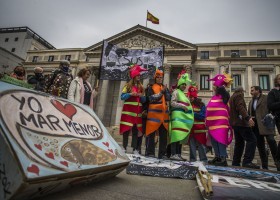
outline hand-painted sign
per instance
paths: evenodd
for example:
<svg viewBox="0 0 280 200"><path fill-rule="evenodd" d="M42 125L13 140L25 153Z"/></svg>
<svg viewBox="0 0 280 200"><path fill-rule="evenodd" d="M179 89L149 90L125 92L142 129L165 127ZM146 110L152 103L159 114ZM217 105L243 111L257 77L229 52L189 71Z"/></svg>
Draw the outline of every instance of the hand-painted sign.
<svg viewBox="0 0 280 200"><path fill-rule="evenodd" d="M14 170L20 169L21 178L28 181L34 179L45 179L65 174L63 177L67 179L67 174L71 173L71 177L77 178L96 173L102 173L107 170L109 165L111 170L116 170L125 167L129 161L125 154L114 140L109 134L98 118L90 108L83 105L72 103L64 99L56 98L42 93L38 93L5 83L1 82L0 89L0 105L1 145L5 145L9 147L2 150L3 157L0 152L0 174L3 186L0 186L5 192L4 199L9 199L9 193L13 194L17 188L10 189L14 185L13 181L21 182L12 178L9 165L16 165ZM13 163L8 164L4 157L8 155L8 150L12 148L11 155Z"/></svg>

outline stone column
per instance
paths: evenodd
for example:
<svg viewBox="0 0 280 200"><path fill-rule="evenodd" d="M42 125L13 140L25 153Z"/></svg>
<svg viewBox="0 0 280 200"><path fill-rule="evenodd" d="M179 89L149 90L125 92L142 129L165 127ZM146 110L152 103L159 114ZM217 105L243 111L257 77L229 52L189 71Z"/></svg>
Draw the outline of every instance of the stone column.
<svg viewBox="0 0 280 200"><path fill-rule="evenodd" d="M246 91L246 93L249 97L250 93L249 87L250 89L252 85L253 87L252 76L252 66L248 65L247 67L248 79L248 88L244 88Z"/></svg>
<svg viewBox="0 0 280 200"><path fill-rule="evenodd" d="M97 114L101 121L102 121L104 116L105 111L107 104L106 106L107 100L106 102L108 92L109 82L108 80L104 80L103 79L101 88L99 88L99 96L100 94L97 107L98 108L97 110Z"/></svg>
<svg viewBox="0 0 280 200"><path fill-rule="evenodd" d="M144 79L143 82L143 87L146 88L149 82L149 81L148 77L147 79Z"/></svg>
<svg viewBox="0 0 280 200"><path fill-rule="evenodd" d="M124 101L122 101L120 97L124 86L125 86L126 82L127 81L121 81L120 84L119 95L118 95L119 97L117 101L116 115L114 124L115 126L119 126L120 122L121 114L123 106Z"/></svg>
<svg viewBox="0 0 280 200"><path fill-rule="evenodd" d="M280 74L280 66L279 65L275 65L275 76L278 74Z"/></svg>
<svg viewBox="0 0 280 200"><path fill-rule="evenodd" d="M165 64L164 64L163 68L164 66L164 78L163 83L165 86L166 84L169 89L170 84L170 79L171 65Z"/></svg>

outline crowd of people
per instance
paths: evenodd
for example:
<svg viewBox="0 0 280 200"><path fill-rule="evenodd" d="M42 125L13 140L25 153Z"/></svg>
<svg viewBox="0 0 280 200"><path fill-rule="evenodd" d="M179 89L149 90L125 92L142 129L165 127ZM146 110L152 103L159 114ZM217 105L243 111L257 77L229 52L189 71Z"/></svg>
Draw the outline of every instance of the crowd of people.
<svg viewBox="0 0 280 200"><path fill-rule="evenodd" d="M163 72L157 69L154 76L154 84L149 84L145 90L140 81L140 74L143 69L139 65L134 65L130 70L130 75L131 79L124 87L122 91L121 98L124 102L120 125L120 132L123 136L123 147L126 152L128 144L128 135L132 133L132 146L134 154L141 154L142 139L144 134L146 147L145 156L152 157L156 157L155 147L158 142L158 149L157 158L162 159L168 159L181 161L186 160L182 156L182 145L189 144L190 155L189 159L192 163L197 160L196 153L198 150L199 160L206 163L218 166L228 166L228 161L227 148L235 138L234 150L232 166L239 166L257 169L261 168L257 164L253 163L256 149L258 149L261 161L262 169L268 169L268 152L266 149L265 140L267 142L276 166L277 170L280 171L280 143L277 145L275 138L275 125L280 132L280 74L275 77L275 88L270 91L268 95L264 95L260 86L252 86L250 93L253 96L247 108L244 95L244 88L240 86L235 89L232 97L226 89L231 85L232 80L229 74L218 74L213 78L208 80L213 82L213 95L206 106L198 96L198 89L196 84L190 79L190 75L188 69L184 69L178 76L177 81L177 85L170 91L167 86L163 84ZM215 156L212 160L208 160L206 153L206 146L211 146L214 150Z"/></svg>
<svg viewBox="0 0 280 200"><path fill-rule="evenodd" d="M86 68L81 69L78 73L76 78L74 80L70 68L70 62L67 60L61 60L59 66L59 68L55 70L50 74L44 76L44 70L40 67L34 67L34 74L27 79L26 78L26 72L23 66L19 66L15 67L13 71L10 75L14 79L25 82L33 86L33 89L39 91L51 94L52 95L68 99L73 101L79 103L87 105L93 109L93 100L97 95L98 91L98 87L93 89L90 83L86 80L90 77L91 73L90 69Z"/></svg>
<svg viewBox="0 0 280 200"><path fill-rule="evenodd" d="M141 71L148 71L137 64L129 69L130 79L122 90L120 99L124 101L120 124L120 133L123 137L123 149L127 150L129 135L132 135L131 145L134 154L141 154L142 141L145 137L145 156L152 157L182 161L187 159L182 157L182 145L188 144L190 153L189 161L193 162L197 160L197 150L200 161L217 166L228 166L227 148L235 138L232 166L240 166L257 169L261 167L252 162L257 148L260 156L262 169L268 169L268 152L265 147L267 142L277 170L280 171L280 141L277 146L275 138L276 130L280 132L280 73L276 77L274 82L275 86L267 95L263 95L261 86L252 86L250 93L252 97L247 108L244 96L244 87L236 87L231 97L227 89L231 84L232 80L229 74L218 74L213 78L208 80L213 82L213 95L207 104L203 103L202 99L198 97L198 89L196 83L190 79L190 67L183 69L177 77L177 84L170 90L163 83L164 72L156 68L154 76L154 83L144 88L140 79ZM16 79L33 85L35 90L71 100L75 102L87 105L92 109L94 100L98 93L98 87L93 89L87 79L92 75L88 68L81 69L78 73L76 78L72 77L69 60L62 60L58 69L45 76L42 67L35 67L34 75L25 80L26 74L23 66L16 67L10 76ZM208 160L206 153L207 146L212 146L215 156L212 160ZM158 142L158 153L154 152Z"/></svg>

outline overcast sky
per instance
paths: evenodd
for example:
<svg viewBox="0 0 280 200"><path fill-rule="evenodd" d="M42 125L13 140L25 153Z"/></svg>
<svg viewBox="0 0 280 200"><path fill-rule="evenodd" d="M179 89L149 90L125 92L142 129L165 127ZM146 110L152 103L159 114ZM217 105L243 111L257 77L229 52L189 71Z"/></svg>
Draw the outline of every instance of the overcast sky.
<svg viewBox="0 0 280 200"><path fill-rule="evenodd" d="M148 22L148 27L191 43L203 43L257 41L280 41L280 0L0 0L0 27L8 27L27 26L57 48L84 48L92 45L138 24L146 26L146 14L148 9L155 16L159 18L161 24L155 25Z"/></svg>

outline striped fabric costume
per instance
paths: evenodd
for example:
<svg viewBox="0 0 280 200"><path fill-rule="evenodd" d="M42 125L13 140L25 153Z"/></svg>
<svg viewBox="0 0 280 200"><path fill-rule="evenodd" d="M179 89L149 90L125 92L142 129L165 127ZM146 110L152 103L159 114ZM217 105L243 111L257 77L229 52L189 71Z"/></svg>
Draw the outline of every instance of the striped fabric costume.
<svg viewBox="0 0 280 200"><path fill-rule="evenodd" d="M192 128L194 121L194 117L193 110L191 104L189 100L186 96L184 92L177 88L175 92L177 96L176 105L179 105L171 108L172 114L171 112L170 135L170 143L177 142L182 142L187 140ZM190 81L189 76L187 73L183 75L179 78L178 85L179 86L184 83L186 84L190 84L191 80ZM187 111L184 110L184 107L187 107Z"/></svg>
<svg viewBox="0 0 280 200"><path fill-rule="evenodd" d="M233 137L233 134L232 129L229 123L229 108L227 104L226 106L223 102L221 95L214 95L210 100L207 106L206 113L206 125L208 128L209 133L214 140L225 145L229 145L232 141ZM227 86L231 84L232 80L229 75L225 74L217 74L213 79L209 79L210 81L214 81L213 85L217 87L222 87ZM230 136L228 136L229 130L230 132Z"/></svg>
<svg viewBox="0 0 280 200"><path fill-rule="evenodd" d="M205 106L200 107L192 103L192 106L194 114L194 123L191 132L191 137L193 137L201 144L206 145L206 135L207 129L205 125L205 114L206 110ZM188 97L192 97L197 98L197 96L198 90L196 86L190 86L188 89Z"/></svg>
<svg viewBox="0 0 280 200"><path fill-rule="evenodd" d="M132 129L133 125L136 125L138 130L142 133L142 117L141 119L142 108L141 97L137 96L131 96L131 93L143 93L136 85L132 86L131 91L128 91L128 89L127 85L123 87L121 99L124 100L124 104L121 117L120 124L120 134L124 134L123 133ZM141 71L147 71L136 64L130 71L130 77L133 78L139 75Z"/></svg>

